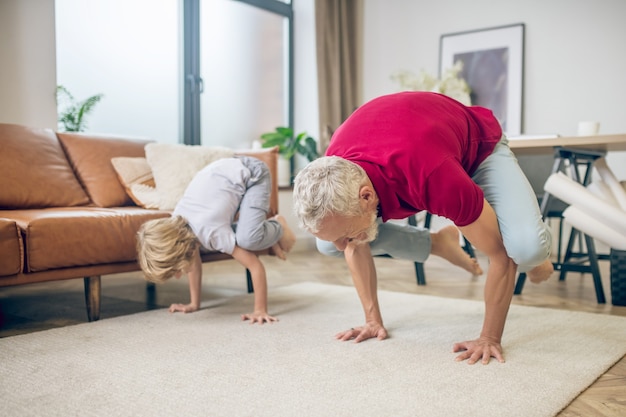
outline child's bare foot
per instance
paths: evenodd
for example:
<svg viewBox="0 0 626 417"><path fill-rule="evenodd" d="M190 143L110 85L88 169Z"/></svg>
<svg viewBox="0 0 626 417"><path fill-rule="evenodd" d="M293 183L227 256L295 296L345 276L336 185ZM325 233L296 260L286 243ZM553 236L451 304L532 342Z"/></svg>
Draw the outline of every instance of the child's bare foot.
<svg viewBox="0 0 626 417"><path fill-rule="evenodd" d="M282 260L286 260L286 254L283 250L278 243L276 243L270 248L269 252L277 257Z"/></svg>
<svg viewBox="0 0 626 417"><path fill-rule="evenodd" d="M540 283L549 279L553 272L554 272L554 268L552 262L548 259L541 264L528 271L527 275L530 281L534 283Z"/></svg>
<svg viewBox="0 0 626 417"><path fill-rule="evenodd" d="M281 215L277 215L273 218L280 223L283 229L283 234L281 238L278 243L281 249L286 253L290 252L294 245L295 245L296 239L295 235L287 223L285 218Z"/></svg>
<svg viewBox="0 0 626 417"><path fill-rule="evenodd" d="M481 275L483 271L476 259L469 256L459 244L460 233L455 226L451 225L443 228L437 232L431 235L432 243L432 247L431 252L436 255L441 257L475 275Z"/></svg>

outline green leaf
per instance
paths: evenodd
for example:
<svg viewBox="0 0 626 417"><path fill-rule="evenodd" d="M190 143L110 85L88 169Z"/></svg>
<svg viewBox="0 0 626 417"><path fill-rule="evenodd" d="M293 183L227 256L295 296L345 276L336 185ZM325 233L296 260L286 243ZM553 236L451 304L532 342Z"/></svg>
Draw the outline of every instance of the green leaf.
<svg viewBox="0 0 626 417"><path fill-rule="evenodd" d="M293 130L291 129L292 128L279 126L279 127L276 128L276 131L283 136L291 138L293 135Z"/></svg>
<svg viewBox="0 0 626 417"><path fill-rule="evenodd" d="M84 131L86 125L85 120L86 116L92 112L96 104L104 97L103 94L97 94L77 103L72 94L64 86L58 85L56 91L57 104L61 107L61 102L66 103L63 110L59 110L58 122L63 125L64 131Z"/></svg>
<svg viewBox="0 0 626 417"><path fill-rule="evenodd" d="M304 155L310 162L320 156L317 151L317 142L305 132L300 133L294 137L292 128L280 126L275 128L275 132L268 132L260 135L263 148L278 146L280 155L287 159L291 159L296 153Z"/></svg>
<svg viewBox="0 0 626 417"><path fill-rule="evenodd" d="M285 146L285 142L283 138L279 137L273 137L266 139L263 143L263 147L283 146Z"/></svg>
<svg viewBox="0 0 626 417"><path fill-rule="evenodd" d="M286 138L282 135L278 133L272 132L268 133L266 133L261 135L261 139L266 140L278 140L285 141Z"/></svg>

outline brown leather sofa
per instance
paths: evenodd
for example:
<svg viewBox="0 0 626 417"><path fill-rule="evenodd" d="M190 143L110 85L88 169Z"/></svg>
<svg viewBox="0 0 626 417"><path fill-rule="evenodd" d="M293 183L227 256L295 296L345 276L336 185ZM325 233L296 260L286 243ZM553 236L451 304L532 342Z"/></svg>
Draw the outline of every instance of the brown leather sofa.
<svg viewBox="0 0 626 417"><path fill-rule="evenodd" d="M0 124L0 287L58 280L84 278L86 307L89 321L98 320L100 315L101 276L139 270L136 260L136 233L141 224L148 220L169 216L169 211L144 209L135 205L120 182L110 160L114 157L143 157L144 147L150 141L128 138L99 136L71 133L63 133L11 124ZM235 153L257 157L267 163L272 176L271 216L278 212L278 189L276 178L278 150L272 149L241 151ZM228 255L217 252L202 254L203 263L232 258Z"/></svg>

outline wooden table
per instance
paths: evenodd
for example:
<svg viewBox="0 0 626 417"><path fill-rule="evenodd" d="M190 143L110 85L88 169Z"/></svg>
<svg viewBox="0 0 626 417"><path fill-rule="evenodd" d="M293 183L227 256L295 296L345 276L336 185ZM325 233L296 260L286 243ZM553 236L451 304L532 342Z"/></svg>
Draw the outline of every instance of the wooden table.
<svg viewBox="0 0 626 417"><path fill-rule="evenodd" d="M604 156L610 151L626 151L626 134L543 138L510 138L509 145L518 158L536 158L541 155L547 156L552 155L553 161L550 173L564 172L576 181L586 186L591 181L591 169L595 160ZM573 228L568 241L565 257L561 260L560 232L559 236L559 247L557 255L557 261L553 263L555 270L560 271L560 280L564 280L568 271L586 272L592 274L598 303L602 304L606 302L599 269L597 263L598 259L608 259L608 255L600 255L596 253L594 241L591 237L585 234L580 235L585 240L586 250L581 249L577 252L573 250L573 244L580 232ZM550 203L552 198L548 193L544 193L541 200L541 213L546 218L550 210ZM521 294L527 274L521 273L518 277L515 288L514 294ZM586 260L587 265L580 263L581 259ZM584 175L579 171L580 167L584 168ZM565 166L571 167L566 171ZM546 162L544 157L541 162Z"/></svg>
<svg viewBox="0 0 626 417"><path fill-rule="evenodd" d="M513 137L509 139L509 145L516 155L548 154L552 154L553 150L557 146L576 149L581 149L606 152L611 151L626 151L626 134L612 134L608 135L586 136L543 138L526 138L522 136L518 138Z"/></svg>

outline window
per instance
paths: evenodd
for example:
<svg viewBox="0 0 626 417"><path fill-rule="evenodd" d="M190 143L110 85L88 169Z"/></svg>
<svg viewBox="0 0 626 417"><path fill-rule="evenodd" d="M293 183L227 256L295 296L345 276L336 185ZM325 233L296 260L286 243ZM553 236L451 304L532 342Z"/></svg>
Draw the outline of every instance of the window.
<svg viewBox="0 0 626 417"><path fill-rule="evenodd" d="M248 147L261 134L279 125L293 125L292 7L289 1L259 0L56 0L57 62L57 84L64 85L78 100L101 92L105 96L89 117L88 130L93 132L146 137L160 142L217 145L238 148Z"/></svg>
<svg viewBox="0 0 626 417"><path fill-rule="evenodd" d="M275 13L240 2L228 0L205 0L200 2L200 55L201 77L204 81L204 93L201 97L201 109L200 116L202 144L219 145L225 141L234 147L249 147L252 141L259 138L260 134L273 130L277 126L289 124L289 102L288 89L289 75L286 49L289 27L288 18Z"/></svg>

